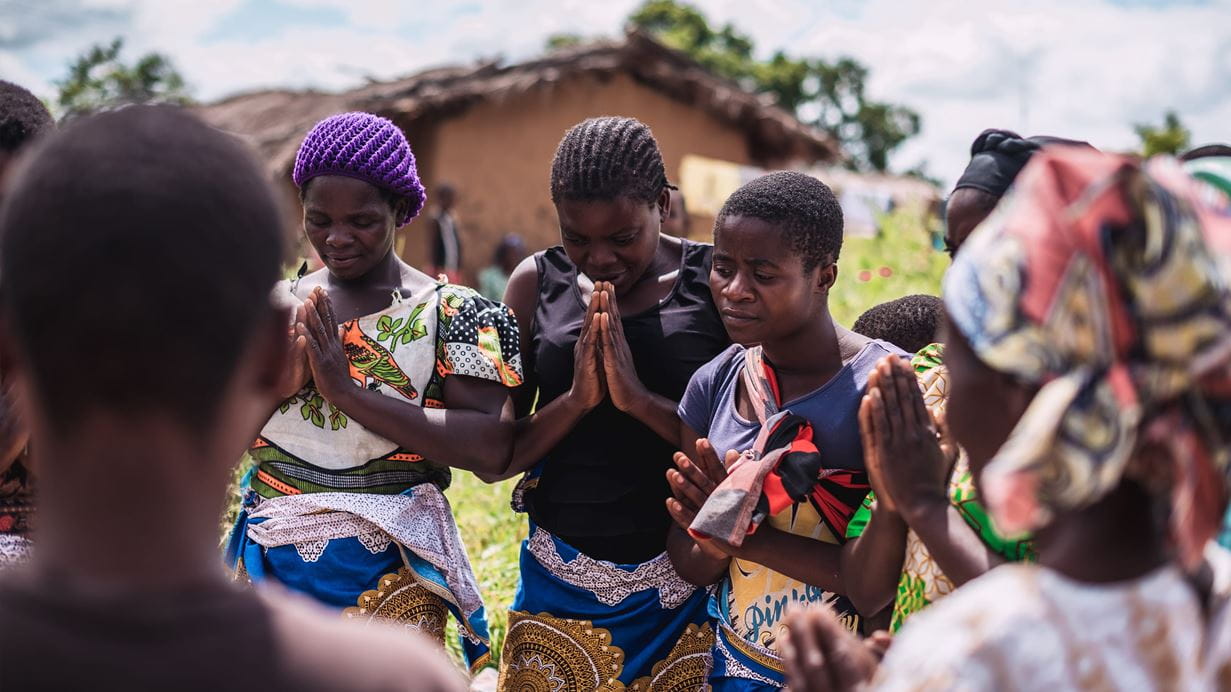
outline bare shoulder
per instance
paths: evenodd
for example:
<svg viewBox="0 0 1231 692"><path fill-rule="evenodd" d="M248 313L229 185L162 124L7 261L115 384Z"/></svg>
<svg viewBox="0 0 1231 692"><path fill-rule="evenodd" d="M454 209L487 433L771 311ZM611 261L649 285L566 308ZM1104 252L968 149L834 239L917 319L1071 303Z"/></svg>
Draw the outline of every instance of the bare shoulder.
<svg viewBox="0 0 1231 692"><path fill-rule="evenodd" d="M536 256L532 254L521 261L510 276L506 289L503 302L514 311L519 318L519 323L524 318L530 318L537 306L538 294L538 269Z"/></svg>
<svg viewBox="0 0 1231 692"><path fill-rule="evenodd" d="M301 301L307 298L315 287L326 288L328 279L328 269L322 268L313 272L307 274L297 281L292 279L284 283L292 289L292 294Z"/></svg>
<svg viewBox="0 0 1231 692"><path fill-rule="evenodd" d="M439 645L413 632L377 624L348 622L301 596L278 589L263 589L260 593L271 614L271 620L285 670L299 671L313 689L437 692L460 692L467 689L465 676L452 663Z"/></svg>

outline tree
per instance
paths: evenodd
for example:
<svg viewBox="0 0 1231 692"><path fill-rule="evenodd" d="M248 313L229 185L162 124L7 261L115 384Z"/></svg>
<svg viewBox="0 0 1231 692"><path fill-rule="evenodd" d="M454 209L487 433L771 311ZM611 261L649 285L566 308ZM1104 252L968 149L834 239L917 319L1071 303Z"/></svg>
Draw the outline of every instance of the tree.
<svg viewBox="0 0 1231 692"><path fill-rule="evenodd" d="M160 53L149 53L138 59L135 64L127 65L120 58L124 40L116 38L107 46L96 44L70 64L67 78L56 83L59 90L56 107L65 118L116 106L138 103L164 103L185 104L190 102L185 82L170 60Z"/></svg>
<svg viewBox="0 0 1231 692"><path fill-rule="evenodd" d="M648 0L628 18L632 25L653 35L665 44L689 55L710 70L739 84L746 89L772 94L779 106L828 133L838 141L850 158L849 164L856 169L885 171L892 151L920 131L920 117L914 110L901 105L870 100L864 91L869 70L854 58L843 56L831 62L816 58L794 58L780 51L764 62L755 58L753 40L730 24L714 29L702 13L693 6L674 0Z"/></svg>
<svg viewBox="0 0 1231 692"><path fill-rule="evenodd" d="M1190 142L1190 131L1183 125L1175 111L1167 111L1164 116L1164 123L1160 128L1149 124L1134 124L1134 129L1141 141L1142 155L1147 157L1159 154L1166 154L1175 155L1187 150Z"/></svg>
<svg viewBox="0 0 1231 692"><path fill-rule="evenodd" d="M559 33L550 35L546 40L545 44L547 51L552 51L575 47L585 42L585 39L580 35L572 33Z"/></svg>

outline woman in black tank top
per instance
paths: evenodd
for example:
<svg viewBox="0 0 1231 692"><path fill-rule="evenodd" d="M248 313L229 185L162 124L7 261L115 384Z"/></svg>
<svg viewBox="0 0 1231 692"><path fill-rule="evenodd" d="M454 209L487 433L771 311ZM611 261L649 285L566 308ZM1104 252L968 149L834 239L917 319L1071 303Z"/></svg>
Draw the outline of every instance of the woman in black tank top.
<svg viewBox="0 0 1231 692"><path fill-rule="evenodd" d="M649 676L656 665L704 683L704 644L712 641L705 610L705 594L680 579L664 552L670 520L664 505L671 492L664 477L682 430L675 410L692 373L730 344L707 285L713 247L663 235L659 230L670 206L669 188L656 142L646 125L629 118L603 118L584 121L565 134L552 165L552 195L559 217L563 244L526 259L511 276L504 300L518 314L527 384L519 394L517 450L504 477L526 471L514 503L530 515L530 537L522 547L520 587L512 609L503 656L501 689L548 689L534 671L544 668L519 661L546 655L558 671L606 670L626 686ZM594 660L617 647L623 658Z"/></svg>

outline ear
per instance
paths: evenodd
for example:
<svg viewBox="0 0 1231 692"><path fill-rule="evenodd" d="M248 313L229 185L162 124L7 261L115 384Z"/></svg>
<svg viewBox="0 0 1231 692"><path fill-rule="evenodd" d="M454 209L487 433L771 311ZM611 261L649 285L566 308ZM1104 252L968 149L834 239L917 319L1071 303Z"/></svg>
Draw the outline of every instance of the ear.
<svg viewBox="0 0 1231 692"><path fill-rule="evenodd" d="M656 203L659 213L660 224L666 221L669 216L671 207L671 197L669 188L664 187L660 194Z"/></svg>
<svg viewBox="0 0 1231 692"><path fill-rule="evenodd" d="M401 226L400 220L406 217L409 210L410 204L410 199L403 197L398 197L392 208L394 225L395 229Z"/></svg>
<svg viewBox="0 0 1231 692"><path fill-rule="evenodd" d="M835 283L838 275L838 267L836 262L826 258L826 261L821 264L817 269L816 290L820 293L827 295Z"/></svg>

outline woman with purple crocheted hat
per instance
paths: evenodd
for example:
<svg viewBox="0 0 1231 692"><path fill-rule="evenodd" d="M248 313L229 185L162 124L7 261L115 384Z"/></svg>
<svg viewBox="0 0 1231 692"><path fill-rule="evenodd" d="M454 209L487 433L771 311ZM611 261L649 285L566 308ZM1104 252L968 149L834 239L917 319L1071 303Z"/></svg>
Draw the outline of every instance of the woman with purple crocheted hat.
<svg viewBox="0 0 1231 692"><path fill-rule="evenodd" d="M510 389L522 382L518 331L509 309L466 288L439 282L403 262L393 250L394 234L423 208L425 195L406 136L391 121L366 113L346 113L324 119L308 134L297 154L293 175L303 203L305 233L325 268L278 286L281 298L297 304L291 339L293 370L282 402L248 452L256 464L245 480L245 506L231 537L227 557L239 577L258 582L268 578L343 610L344 617L393 620L443 640L448 611L456 617L468 663L476 670L489 660L487 627L480 593L443 491L450 483L450 466L482 473L501 468L510 454L513 426Z"/></svg>

